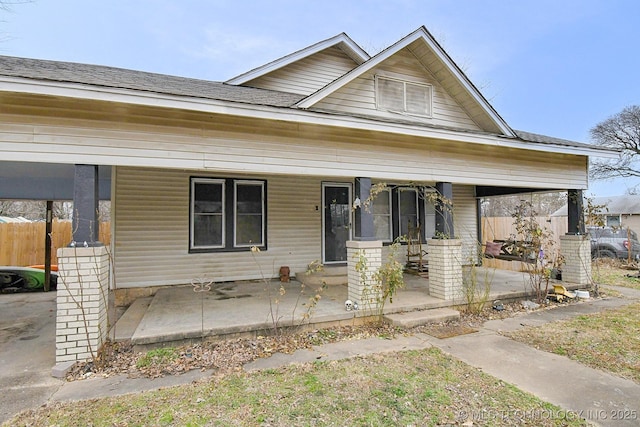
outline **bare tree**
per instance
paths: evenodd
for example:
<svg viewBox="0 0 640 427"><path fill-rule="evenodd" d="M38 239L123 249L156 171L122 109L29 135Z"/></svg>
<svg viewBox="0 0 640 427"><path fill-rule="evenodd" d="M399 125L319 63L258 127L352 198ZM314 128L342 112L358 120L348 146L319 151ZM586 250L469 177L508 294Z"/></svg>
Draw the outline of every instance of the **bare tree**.
<svg viewBox="0 0 640 427"><path fill-rule="evenodd" d="M0 200L0 216L15 217L22 217L34 221L41 221L45 219L46 209L46 202L35 200ZM54 201L53 206L53 218L61 220L71 220L73 215L73 201ZM98 218L100 222L110 221L111 215L111 205L109 200L101 200L99 203L98 214Z"/></svg>
<svg viewBox="0 0 640 427"><path fill-rule="evenodd" d="M481 204L482 212L482 216L491 217L510 217L515 212L517 207L525 201L529 202L541 215L548 215L560 208L567 202L567 192L547 192L545 193L528 193L504 196L491 197L483 199Z"/></svg>
<svg viewBox="0 0 640 427"><path fill-rule="evenodd" d="M3 18L4 15L13 11L12 7L21 4L30 3L34 0L0 0L0 18ZM5 34L0 31L0 42L8 41L9 37ZM5 22L4 19L0 19L0 23Z"/></svg>
<svg viewBox="0 0 640 427"><path fill-rule="evenodd" d="M620 112L612 116L593 127L590 132L593 142L600 146L619 150L619 156L615 159L594 159L591 164L590 173L593 179L603 179L619 177L640 177L640 106L635 105L626 107Z"/></svg>

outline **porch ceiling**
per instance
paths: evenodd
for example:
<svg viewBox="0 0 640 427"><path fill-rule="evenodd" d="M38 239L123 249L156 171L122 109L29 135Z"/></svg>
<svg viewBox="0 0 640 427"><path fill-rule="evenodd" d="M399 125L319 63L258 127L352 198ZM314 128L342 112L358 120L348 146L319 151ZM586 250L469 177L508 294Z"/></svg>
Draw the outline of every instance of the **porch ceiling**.
<svg viewBox="0 0 640 427"><path fill-rule="evenodd" d="M559 191L556 189L534 188L517 187L513 187L483 186L476 186L476 197L481 198L485 197L500 196L519 194L537 192L542 192Z"/></svg>
<svg viewBox="0 0 640 427"><path fill-rule="evenodd" d="M19 200L73 200L74 180L74 165L70 164L38 163L7 161L0 161L0 199ZM99 196L101 200L109 200L111 196L111 166L99 166Z"/></svg>

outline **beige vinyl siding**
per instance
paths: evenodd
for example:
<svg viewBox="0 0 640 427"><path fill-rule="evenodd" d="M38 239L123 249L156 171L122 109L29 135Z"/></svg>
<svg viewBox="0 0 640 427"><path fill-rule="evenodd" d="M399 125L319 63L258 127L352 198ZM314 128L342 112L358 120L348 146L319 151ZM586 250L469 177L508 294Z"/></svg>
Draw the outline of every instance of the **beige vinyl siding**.
<svg viewBox="0 0 640 427"><path fill-rule="evenodd" d="M463 265L468 265L477 262L478 252L478 234L477 207L475 195L475 187L471 186L453 185L453 202L454 232L456 237L462 240L462 261Z"/></svg>
<svg viewBox="0 0 640 427"><path fill-rule="evenodd" d="M310 95L357 66L355 62L337 47L331 47L287 66L245 83L243 85L305 95Z"/></svg>
<svg viewBox="0 0 640 427"><path fill-rule="evenodd" d="M424 68L428 69L435 78L439 81L442 88L454 102L462 107L469 118L487 132L496 133L500 133L500 129L493 120L487 113L481 104L477 102L474 98L456 78L453 78L453 74L443 63L430 49L427 44L420 42L414 42L408 48L420 62Z"/></svg>
<svg viewBox="0 0 640 427"><path fill-rule="evenodd" d="M0 120L0 157L6 160L134 166L241 171L259 174L287 174L335 177L350 176L367 176L378 180L431 182L440 181L471 185L485 185L561 189L587 187L587 157L541 152L494 146L462 143L381 133L361 132L296 124L257 122L249 120L216 118L210 121L194 122L182 119L174 122L169 115L164 121L165 125L135 123L136 116L132 110L129 123L33 116L23 118L7 115ZM256 127L263 127L264 134L256 134Z"/></svg>
<svg viewBox="0 0 640 427"><path fill-rule="evenodd" d="M353 114L362 114L373 115L391 119L414 120L418 122L467 130L482 130L460 105L447 92L433 75L428 72L409 50L403 50L369 72L351 82L315 105L314 109L337 111ZM377 75L417 83L431 85L433 89L432 96L432 117L421 117L381 111L376 108L375 77Z"/></svg>
<svg viewBox="0 0 640 427"><path fill-rule="evenodd" d="M293 274L305 270L308 264L321 258L321 179L306 177L262 177L185 171L118 167L115 174L114 209L114 226L118 236L114 247L116 287L121 288L183 284L189 284L191 279L206 278L216 281L255 279L277 277L280 266L289 266ZM241 252L188 253L189 225L189 184L191 176L208 177L267 179L267 249L259 253Z"/></svg>

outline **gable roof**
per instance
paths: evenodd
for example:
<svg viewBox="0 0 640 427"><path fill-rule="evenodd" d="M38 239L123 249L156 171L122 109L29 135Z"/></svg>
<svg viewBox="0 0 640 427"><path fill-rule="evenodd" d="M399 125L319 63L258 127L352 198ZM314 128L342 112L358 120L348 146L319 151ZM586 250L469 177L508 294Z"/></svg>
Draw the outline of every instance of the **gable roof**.
<svg viewBox="0 0 640 427"><path fill-rule="evenodd" d="M481 111L493 124L500 134L512 137L516 136L514 132L455 63L428 31L424 25L402 39L323 88L298 102L296 106L300 108L307 109L380 64L401 50L409 47L424 65L427 61L438 68L434 73L446 89L455 84L464 89L457 97L459 102L467 107L474 107L479 106Z"/></svg>
<svg viewBox="0 0 640 427"><path fill-rule="evenodd" d="M226 81L227 84L240 85L305 58L323 50L336 46L346 53L357 64L361 64L370 59L369 54L353 41L348 35L343 32L331 38L319 42L254 69L232 78Z"/></svg>

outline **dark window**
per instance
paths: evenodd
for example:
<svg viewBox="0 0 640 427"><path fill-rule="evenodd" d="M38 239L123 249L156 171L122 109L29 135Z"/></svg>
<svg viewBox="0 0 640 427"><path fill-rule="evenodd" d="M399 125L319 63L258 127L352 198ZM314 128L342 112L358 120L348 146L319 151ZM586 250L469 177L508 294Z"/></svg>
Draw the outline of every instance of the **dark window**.
<svg viewBox="0 0 640 427"><path fill-rule="evenodd" d="M262 246L264 233L264 207L263 182L248 182L236 181L235 194L235 246Z"/></svg>
<svg viewBox="0 0 640 427"><path fill-rule="evenodd" d="M409 231L409 228L413 228L417 227L419 223L418 208L418 195L416 190L408 188L406 189L399 189L399 208L398 212L399 228L399 235L408 235Z"/></svg>
<svg viewBox="0 0 640 427"><path fill-rule="evenodd" d="M371 212L374 218L374 225L376 238L384 242L390 242L396 238L408 234L409 226L413 227L420 226L422 239L432 238L435 234L435 207L430 198L421 196L425 190L412 187L398 187L388 190L382 191L373 199Z"/></svg>
<svg viewBox="0 0 640 427"><path fill-rule="evenodd" d="M266 181L207 178L191 178L190 223L190 250L195 252L202 251L223 251L246 250L252 246L257 246L262 248L266 247L266 200Z"/></svg>

